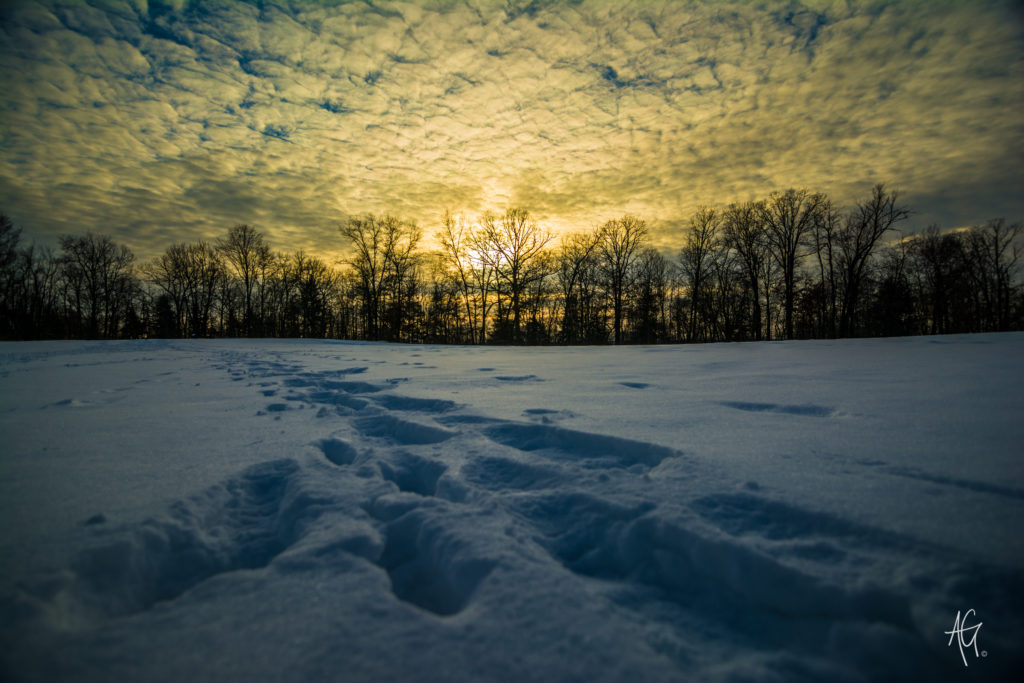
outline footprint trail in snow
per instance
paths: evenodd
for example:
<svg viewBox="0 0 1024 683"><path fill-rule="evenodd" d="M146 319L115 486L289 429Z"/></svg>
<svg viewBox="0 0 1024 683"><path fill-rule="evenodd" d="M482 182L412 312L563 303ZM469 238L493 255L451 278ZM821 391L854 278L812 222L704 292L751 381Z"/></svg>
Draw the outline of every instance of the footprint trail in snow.
<svg viewBox="0 0 1024 683"><path fill-rule="evenodd" d="M74 662L104 641L121 638L129 655L143 646L129 632L181 641L177 629L192 610L204 614L243 606L220 625L239 627L255 615L244 593L266 591L268 605L317 602L331 607L323 614L361 655L326 659L358 678L400 679L417 672L389 659L388 648L416 647L415 663L450 673L437 678L515 680L561 666L560 675L626 680L641 666L642 678L683 679L695 674L859 678L948 675L947 663L931 643L931 617L976 598L979 585L990 595L1024 596L1024 580L1015 572L963 563L925 541L773 498L756 485L734 480L677 448L573 428L574 413L538 407L524 410L520 420L492 418L454 400L403 395L404 380L381 380L357 359L330 370L240 355L224 357L216 366L264 400L261 420L307 420L310 438L279 459L265 461L175 504L161 517L98 531L95 542L62 575L25 586L8 606L8 628L61 621L72 664L53 663L49 672L57 680L74 677ZM783 419L832 419L835 410L817 405L721 401L721 407ZM517 384L544 383L538 375L496 375L481 367L477 380ZM140 673L136 665L106 653L100 655L105 672ZM273 618L259 641L286 638ZM439 652L455 640L465 648L447 663ZM647 389L648 383L622 381L629 390ZM296 586L317 586L315 599Z"/></svg>

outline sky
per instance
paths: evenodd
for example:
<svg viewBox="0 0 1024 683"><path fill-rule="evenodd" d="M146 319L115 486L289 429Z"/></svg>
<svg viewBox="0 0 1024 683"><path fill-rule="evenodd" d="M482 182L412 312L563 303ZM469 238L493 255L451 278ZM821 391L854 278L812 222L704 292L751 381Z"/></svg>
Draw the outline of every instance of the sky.
<svg viewBox="0 0 1024 683"><path fill-rule="evenodd" d="M964 227L998 217L1024 221L1024 8L1012 1L803 2L549 1L163 2L140 0L2 2L0 25L0 210L40 243L90 231L124 242L143 260L177 242L216 238L240 222L261 229L275 248L336 256L344 248L336 227L350 215L386 212L414 221L431 236L445 210L472 217L521 205L552 233L586 230L629 212L647 220L656 246L680 246L684 224L699 205L724 206L793 187L827 192L840 207L866 196L877 181L897 189L914 214L903 229Z"/></svg>

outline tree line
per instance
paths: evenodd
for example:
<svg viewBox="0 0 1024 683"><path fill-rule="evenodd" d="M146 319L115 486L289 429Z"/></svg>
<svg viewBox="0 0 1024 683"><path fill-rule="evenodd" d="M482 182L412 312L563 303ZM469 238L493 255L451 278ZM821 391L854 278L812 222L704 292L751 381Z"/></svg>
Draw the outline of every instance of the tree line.
<svg viewBox="0 0 1024 683"><path fill-rule="evenodd" d="M1024 288L1018 279L1021 224L998 219L965 230L942 232L935 226L904 236L897 228L910 214L896 192L878 184L865 199L842 211L826 195L803 189L772 193L767 198L718 208L701 207L689 218L676 251L654 249L645 220L628 215L556 240L521 207L468 219L445 213L435 231L436 249L424 249L422 228L390 214L350 217L338 229L350 256L340 265L303 252L283 253L272 249L264 235L249 225L236 225L216 240L174 244L154 260L138 264L129 247L95 234L61 236L58 251L22 244L21 233L7 216L0 216L0 337L7 339L187 337L301 337L465 344L546 344L669 343L985 332L1024 329Z"/></svg>

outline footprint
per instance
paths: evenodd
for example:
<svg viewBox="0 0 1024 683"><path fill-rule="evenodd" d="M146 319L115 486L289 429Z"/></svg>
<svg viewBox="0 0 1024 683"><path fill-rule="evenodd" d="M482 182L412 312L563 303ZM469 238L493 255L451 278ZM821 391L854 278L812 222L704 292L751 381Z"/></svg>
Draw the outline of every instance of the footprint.
<svg viewBox="0 0 1024 683"><path fill-rule="evenodd" d="M393 455L386 461L380 461L379 466L383 478L396 484L401 491L409 492L424 496L432 496L436 494L438 481L447 470L447 466L438 461L414 455L410 453L399 451Z"/></svg>
<svg viewBox="0 0 1024 683"><path fill-rule="evenodd" d="M824 540L832 542L842 539L844 544L890 548L905 548L912 544L912 540L893 533L840 518L825 512L812 510L746 493L726 493L702 497L693 501L690 506L697 514L732 536L754 536L773 541L799 540L803 541Z"/></svg>
<svg viewBox="0 0 1024 683"><path fill-rule="evenodd" d="M557 460L591 460L600 466L613 467L628 467L639 464L654 467L667 458L679 455L679 451L654 444L616 437L590 433L541 424L507 423L488 427L483 430L484 434L496 442L524 451L534 451Z"/></svg>
<svg viewBox="0 0 1024 683"><path fill-rule="evenodd" d="M314 443L322 452L326 459L336 465L342 466L347 465L351 465L354 461L358 454L355 448L348 443L340 439L334 438L326 438Z"/></svg>
<svg viewBox="0 0 1024 683"><path fill-rule="evenodd" d="M536 539L555 559L574 572L589 576L607 576L620 575L616 559L628 523L654 509L655 505L647 502L629 506L609 501L587 493L558 491L517 498L511 502L512 511L528 520L539 533Z"/></svg>
<svg viewBox="0 0 1024 683"><path fill-rule="evenodd" d="M447 415L436 418L436 421L447 426L490 424L506 423L502 419L472 414L457 414L455 415Z"/></svg>
<svg viewBox="0 0 1024 683"><path fill-rule="evenodd" d="M325 373L323 374L343 375L354 374L358 374L363 373L367 371L368 367L364 366L360 366L356 367L350 367L337 370L333 371L330 373Z"/></svg>
<svg viewBox="0 0 1024 683"><path fill-rule="evenodd" d="M343 391L350 394L356 394L375 393L384 389L384 387L366 382L358 381L326 380L318 381L316 385L322 389Z"/></svg>
<svg viewBox="0 0 1024 683"><path fill-rule="evenodd" d="M480 584L491 572L497 564L493 559L475 554L472 540L460 536L458 529L462 527L437 516L435 511L429 511L418 508L410 511L387 525L386 545L378 564L388 572L394 595L400 600L442 617L458 614L466 607Z"/></svg>
<svg viewBox="0 0 1024 683"><path fill-rule="evenodd" d="M545 424L550 424L578 416L570 410L557 410L537 408L535 409L527 409L523 411L523 415L529 419Z"/></svg>
<svg viewBox="0 0 1024 683"><path fill-rule="evenodd" d="M418 398L391 394L382 394L373 398L377 403L390 410L433 413L443 413L453 410L458 406L455 402L443 399Z"/></svg>
<svg viewBox="0 0 1024 683"><path fill-rule="evenodd" d="M76 408L89 407L95 404L86 400L74 398L69 398L54 403L47 407L67 407Z"/></svg>
<svg viewBox="0 0 1024 683"><path fill-rule="evenodd" d="M317 390L298 396L312 403L324 404L356 411L363 409L368 404L367 400L353 396L345 392L334 391L330 390Z"/></svg>
<svg viewBox="0 0 1024 683"><path fill-rule="evenodd" d="M484 456L473 459L461 468L460 475L469 483L491 490L530 490L556 487L565 479L560 471L552 467L532 464L502 457Z"/></svg>
<svg viewBox="0 0 1024 683"><path fill-rule="evenodd" d="M719 405L749 412L772 412L813 417L829 417L835 413L834 409L827 407L810 404L802 405L788 405L768 403L725 401Z"/></svg>
<svg viewBox="0 0 1024 683"><path fill-rule="evenodd" d="M901 466L889 466L882 469L885 473L931 483L949 486L971 491L992 494L1018 500L1024 500L1024 490L1016 488L991 483L932 474L916 468Z"/></svg>
<svg viewBox="0 0 1024 683"><path fill-rule="evenodd" d="M363 417L355 421L355 427L365 436L387 438L399 444L408 445L439 443L455 436L457 432L417 422L402 419L386 414Z"/></svg>
<svg viewBox="0 0 1024 683"><path fill-rule="evenodd" d="M306 497L288 495L300 470L295 460L285 459L258 464L195 497L174 503L167 516L142 522L115 541L81 552L72 563L77 582L71 592L93 609L98 609L106 616L120 616L143 611L160 602L173 600L194 586L216 575L241 569L263 568L297 541L304 522L320 513Z"/></svg>
<svg viewBox="0 0 1024 683"><path fill-rule="evenodd" d="M900 596L869 587L845 587L830 583L767 554L746 541L711 533L692 517L659 511L653 503L622 504L581 492L555 492L520 496L511 503L513 511L538 530L535 540L558 562L572 573L618 583L620 595L637 595L632 589L648 587L659 591L659 597L714 619L741 610L761 609L773 614L801 618L852 618L883 622L905 629L910 627L909 605Z"/></svg>

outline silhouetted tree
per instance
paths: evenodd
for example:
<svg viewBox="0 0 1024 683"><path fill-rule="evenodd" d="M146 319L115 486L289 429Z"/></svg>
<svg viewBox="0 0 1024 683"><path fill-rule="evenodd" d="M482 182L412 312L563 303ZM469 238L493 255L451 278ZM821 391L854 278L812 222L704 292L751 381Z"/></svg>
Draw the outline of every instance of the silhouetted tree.
<svg viewBox="0 0 1024 683"><path fill-rule="evenodd" d="M648 247L641 250L634 264L634 272L631 279L634 284L630 312L632 339L635 343L652 344L664 339L666 330L666 306L670 274L669 262L656 250Z"/></svg>
<svg viewBox="0 0 1024 683"><path fill-rule="evenodd" d="M265 331L274 336L288 336L295 327L293 299L293 284L290 277L289 256L273 251L262 278L261 302L262 312L261 317Z"/></svg>
<svg viewBox="0 0 1024 683"><path fill-rule="evenodd" d="M427 284L422 325L423 341L429 343L466 343L473 337L472 305L467 303L471 298L469 291L470 280L467 272L464 280L458 273L457 266L453 266L449 260L449 256L442 251L430 263L432 271Z"/></svg>
<svg viewBox="0 0 1024 683"><path fill-rule="evenodd" d="M20 243L21 231L0 214L0 338L240 335L312 336L454 343L607 343L610 334L617 343L756 339L990 331L1024 328L1024 290L1019 281L1019 250L1024 227L999 219L968 229L942 233L934 225L922 234L885 245L886 235L910 213L884 185L875 185L870 197L843 214L823 195L804 190L773 193L767 200L733 205L724 210L701 207L691 217L673 268L658 251L645 247L647 232L644 221L627 215L591 232L564 237L555 250L525 209L513 208L501 215L485 214L472 224L445 213L438 234L439 252L427 254L420 247L420 231L411 223L388 215L350 218L340 229L352 251L341 272L302 252L286 255L270 250L261 234L248 225L237 225L215 243L176 244L140 271L149 278L145 287L135 276L130 252L102 236L64 236L59 253Z"/></svg>
<svg viewBox="0 0 1024 683"><path fill-rule="evenodd" d="M466 341L471 344L477 341L478 300L474 295L474 265L471 253L472 232L463 219L454 217L447 210L442 217L442 226L436 236L441 246L441 266L438 270L437 278L442 278L446 275L450 278L464 311L467 328ZM451 295L444 289L435 286L431 294L433 303L431 310L446 310L446 316L450 313L447 302ZM457 315L454 324L459 327ZM463 337L459 332L458 337Z"/></svg>
<svg viewBox="0 0 1024 683"><path fill-rule="evenodd" d="M970 259L969 275L976 295L980 297L979 308L979 326L982 331L994 330L1005 331L1011 328L1011 306L1014 278L1017 268L1021 249L1017 241L1024 232L1024 227L1019 223L1007 225L1003 218L991 220L981 226L975 226L967 233L965 247Z"/></svg>
<svg viewBox="0 0 1024 683"><path fill-rule="evenodd" d="M545 275L541 255L551 236L540 228L524 208L509 208L500 218L487 213L481 220L477 254L495 275L506 301L499 301L499 328L495 339L517 343L524 342L521 328L523 308L523 295L529 285Z"/></svg>
<svg viewBox="0 0 1024 683"><path fill-rule="evenodd" d="M554 255L548 251L544 251L534 263L533 270L537 276L530 279L525 288L521 303L525 320L525 329L523 335L523 342L532 345L550 344L556 336L555 327L559 306L555 296L557 291L550 274L554 272Z"/></svg>
<svg viewBox="0 0 1024 683"><path fill-rule="evenodd" d="M767 244L772 255L781 269L783 293L784 333L787 339L793 338L793 316L798 264L808 236L812 233L825 197L805 189L797 190L791 189L781 193L777 192L771 194L768 200L759 204L760 219L766 230Z"/></svg>
<svg viewBox="0 0 1024 683"><path fill-rule="evenodd" d="M812 299L816 306L816 320L813 336L833 338L837 335L838 313L838 275L836 239L840 231L843 218L831 202L826 197L817 213L813 230L814 253L818 267L818 285Z"/></svg>
<svg viewBox="0 0 1024 683"><path fill-rule="evenodd" d="M157 337L162 338L175 338L180 337L182 332L178 325L178 319L174 309L172 298L166 292L157 296L154 302L154 331Z"/></svg>
<svg viewBox="0 0 1024 683"><path fill-rule="evenodd" d="M728 341L749 339L751 329L757 330L757 323L750 305L748 274L748 268L743 258L733 250L721 248L715 250L715 256L712 260L710 271L712 281L713 339Z"/></svg>
<svg viewBox="0 0 1024 683"><path fill-rule="evenodd" d="M406 330L416 318L416 299L418 288L417 268L421 257L416 250L422 233L414 224L391 220L385 222L384 262L385 266L385 319L387 323L385 339L396 341L407 340Z"/></svg>
<svg viewBox="0 0 1024 683"><path fill-rule="evenodd" d="M10 218L0 213L0 320L3 326L0 330L0 335L6 337L15 336L15 325L16 307L14 299L15 289L21 277L17 267L18 255L18 245L20 240L21 230L16 228Z"/></svg>
<svg viewBox="0 0 1024 683"><path fill-rule="evenodd" d="M401 340L403 327L412 298L415 294L415 280L411 279L418 257L416 249L421 233L415 226L391 215L379 216L351 217L340 229L342 235L355 251L348 261L358 275L363 311L365 338Z"/></svg>
<svg viewBox="0 0 1024 683"><path fill-rule="evenodd" d="M386 252L387 232L394 229L398 220L388 216L380 218L373 215L362 217L351 217L340 229L342 236L349 242L355 253L348 261L355 271L358 277L362 302L364 337L370 339L380 339L383 305L384 289L387 276Z"/></svg>
<svg viewBox="0 0 1024 683"><path fill-rule="evenodd" d="M133 255L127 247L114 243L109 237L90 234L83 236L64 236L59 239L62 252L59 260L65 291L65 302L82 334L90 338L114 338L118 336L123 314L134 291Z"/></svg>
<svg viewBox="0 0 1024 683"><path fill-rule="evenodd" d="M217 240L216 249L222 254L227 265L239 280L241 284L243 312L242 325L246 336L252 336L255 329L253 298L260 277L266 274L266 265L270 258L270 248L262 234L249 225L241 224L231 228L226 237Z"/></svg>
<svg viewBox="0 0 1024 683"><path fill-rule="evenodd" d="M596 250L599 238L598 232L586 233L575 233L562 238L556 254L554 272L562 299L561 343L569 344L602 342L607 340L607 331L599 317L600 307L597 297L596 286L599 264Z"/></svg>
<svg viewBox="0 0 1024 683"><path fill-rule="evenodd" d="M901 241L891 246L882 247L878 283L868 311L871 318L870 330L873 334L883 336L897 336L914 334L918 328L917 315L912 287L907 275L907 255L906 242Z"/></svg>
<svg viewBox="0 0 1024 683"><path fill-rule="evenodd" d="M299 250L288 259L286 278L290 286L288 314L293 337L322 338L327 337L332 327L332 312L338 291L338 281L336 273L321 259L307 255Z"/></svg>
<svg viewBox="0 0 1024 683"><path fill-rule="evenodd" d="M175 312L175 328L186 336L204 337L211 331L213 310L221 279L226 275L225 267L217 251L207 242L202 241L191 244L182 243L171 246L166 252L144 268L144 272L169 298Z"/></svg>
<svg viewBox="0 0 1024 683"><path fill-rule="evenodd" d="M57 337L67 333L66 327L61 320L60 295L61 270L59 262L50 249L31 245L18 252L18 271L19 283L17 287L20 302L17 310L19 323L18 337L24 339L49 338Z"/></svg>
<svg viewBox="0 0 1024 683"><path fill-rule="evenodd" d="M56 337L67 333L61 309L60 267L56 258L48 248L39 248L32 244L25 247L19 247L21 232L8 217L0 214L0 339L32 339Z"/></svg>
<svg viewBox="0 0 1024 683"><path fill-rule="evenodd" d="M878 184L873 187L871 198L859 203L848 217L835 239L837 248L836 261L843 289L839 327L840 336L846 337L856 333L856 319L864 279L871 255L882 236L896 224L909 216L909 211L898 204L898 193L894 191L888 192L883 184Z"/></svg>
<svg viewBox="0 0 1024 683"><path fill-rule="evenodd" d="M751 339L758 340L762 339L762 322L763 318L761 300L763 274L765 270L765 263L769 258L768 236L760 220L764 212L761 205L755 202L748 202L729 206L723 217L723 245L735 252L743 265L750 293L749 297L750 313L749 318Z"/></svg>
<svg viewBox="0 0 1024 683"><path fill-rule="evenodd" d="M964 264L961 239L957 233L942 234L937 226L931 224L922 235L915 236L909 241L908 249L911 256L917 291L923 310L926 326L924 332L932 334L942 334L954 331L953 321L949 316L956 289L964 272Z"/></svg>
<svg viewBox="0 0 1024 683"><path fill-rule="evenodd" d="M603 272L612 303L614 340L616 344L622 344L622 323L625 299L632 271L632 267L640 249L647 239L647 229L645 221L629 214L619 219L606 222L600 229L597 251L600 257Z"/></svg>
<svg viewBox="0 0 1024 683"><path fill-rule="evenodd" d="M713 208L699 207L690 221L685 234L685 243L679 255L679 263L684 282L689 292L689 304L688 326L686 337L688 341L699 341L705 339L707 334L706 323L708 312L708 295L706 291L713 253L718 241L718 234L722 219L721 214Z"/></svg>

